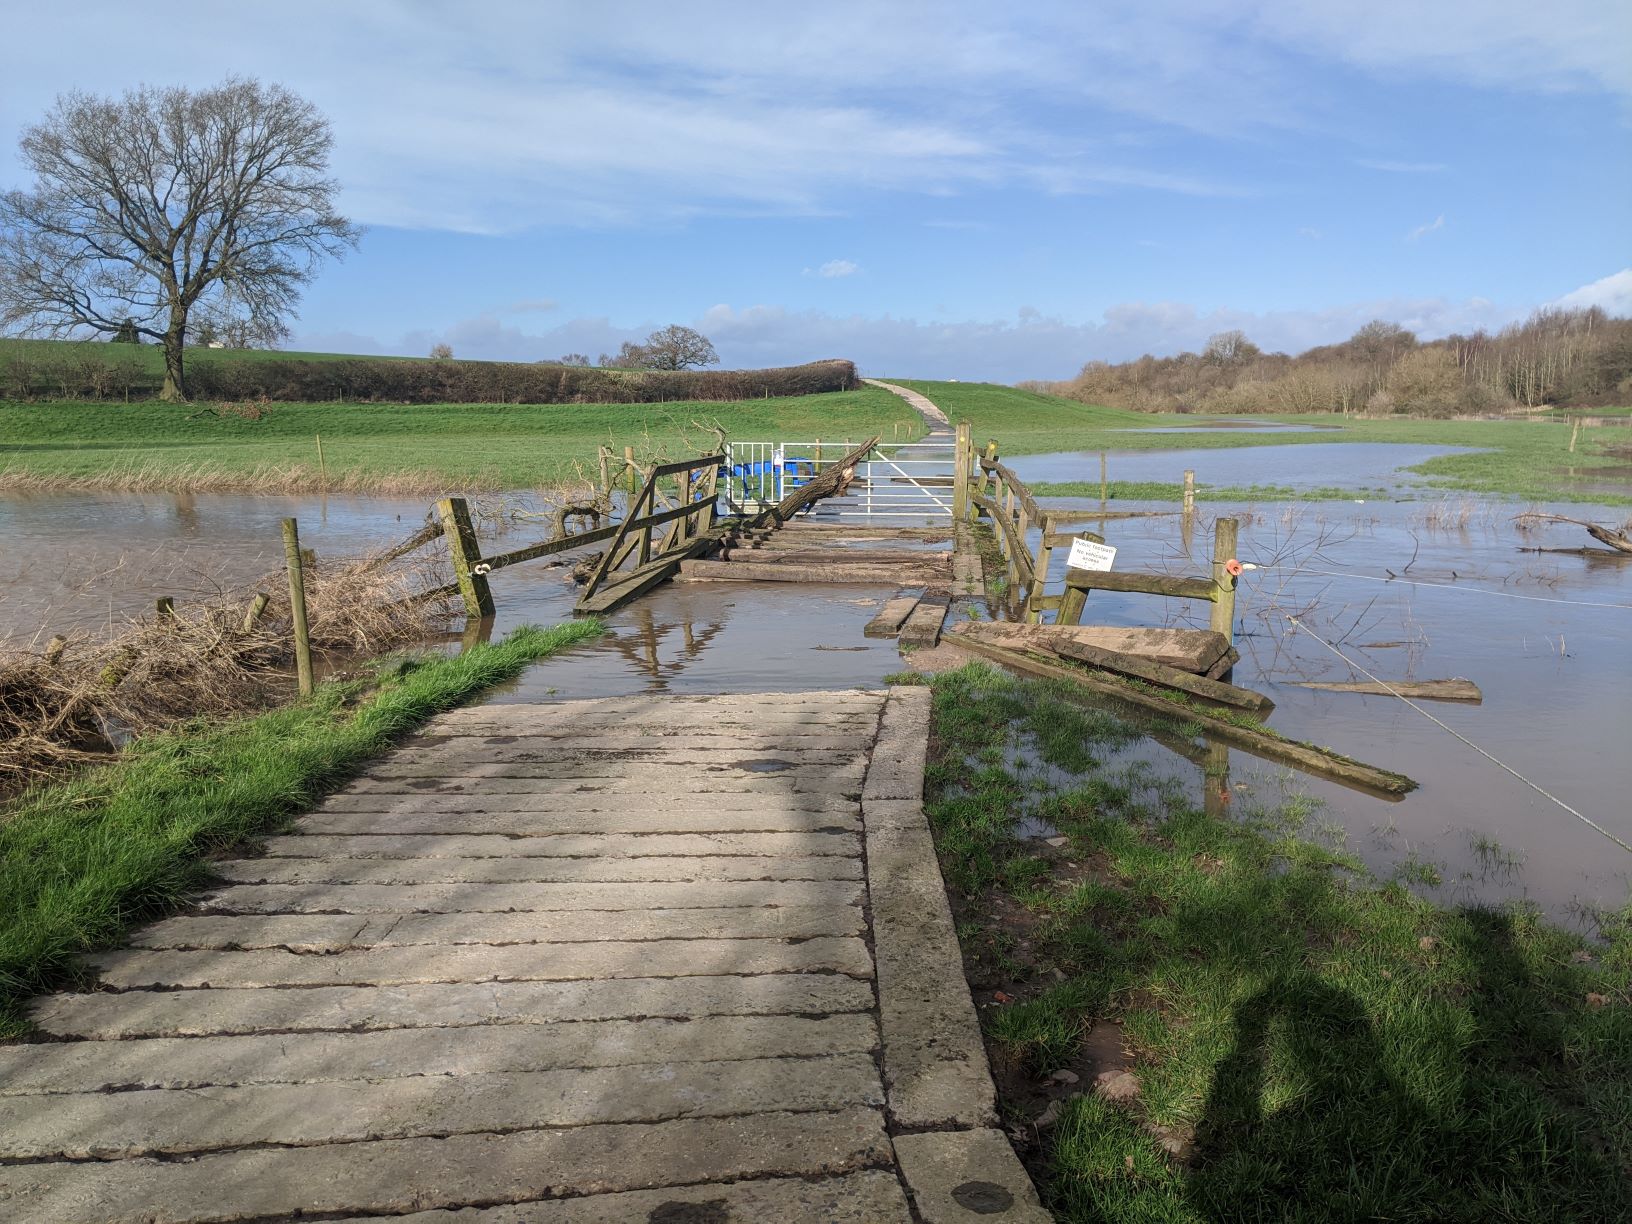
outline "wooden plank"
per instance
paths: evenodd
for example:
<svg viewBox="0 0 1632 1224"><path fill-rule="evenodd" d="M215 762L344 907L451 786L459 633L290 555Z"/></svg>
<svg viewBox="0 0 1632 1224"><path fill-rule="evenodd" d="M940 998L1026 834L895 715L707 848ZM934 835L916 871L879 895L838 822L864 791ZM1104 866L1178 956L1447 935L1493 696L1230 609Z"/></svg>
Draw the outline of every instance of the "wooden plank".
<svg viewBox="0 0 1632 1224"><path fill-rule="evenodd" d="M1258 715L1266 714L1275 707L1273 701L1264 695L1226 683L1201 677L1188 672L1137 656L1066 639L1053 642L1050 648L1057 654L1100 669L1134 677L1174 689L1221 704L1243 709Z"/></svg>
<svg viewBox="0 0 1632 1224"><path fill-rule="evenodd" d="M725 460L721 454L711 454L690 459L675 461L657 465L649 470L649 477L654 478L690 472L712 466L717 469Z"/></svg>
<svg viewBox="0 0 1632 1224"><path fill-rule="evenodd" d="M898 565L832 564L793 566L741 561L689 560L681 567L679 578L688 581L714 580L759 581L793 583L845 583L849 582L921 585L948 582L949 575L945 566L910 569Z"/></svg>
<svg viewBox="0 0 1632 1224"><path fill-rule="evenodd" d="M1195 578L1124 571L1096 571L1068 568L1065 580L1067 586L1079 590L1096 590L1160 595L1172 598L1191 598L1212 601L1218 593L1212 579Z"/></svg>
<svg viewBox="0 0 1632 1224"><path fill-rule="evenodd" d="M1232 645L1204 672L1205 677L1210 680L1220 680L1232 670L1234 665L1240 661L1241 656L1239 651Z"/></svg>
<svg viewBox="0 0 1632 1224"><path fill-rule="evenodd" d="M880 609L864 628L863 635L870 638L886 638L895 636L919 602L919 595L900 595L884 601Z"/></svg>
<svg viewBox="0 0 1632 1224"><path fill-rule="evenodd" d="M1293 682L1294 686L1315 690L1380 695L1395 695L1415 699L1457 701L1482 703L1482 692L1475 683L1463 678L1424 681L1392 680L1384 682Z"/></svg>
<svg viewBox="0 0 1632 1224"><path fill-rule="evenodd" d="M1408 777L1344 757L1329 750L1285 740L1139 690L1111 676L1041 659L1025 653L996 646L966 632L973 624L956 626L947 636L956 644L1016 670L1045 678L1063 680L1171 718L1178 715L1200 727L1215 739L1223 740L1263 759L1289 764L1379 798L1396 802L1419 785Z"/></svg>
<svg viewBox="0 0 1632 1224"><path fill-rule="evenodd" d="M490 569L497 569L554 554L606 540L618 534L621 525L615 524L609 526L567 536L514 550L483 559Z"/></svg>
<svg viewBox="0 0 1632 1224"><path fill-rule="evenodd" d="M1228 649L1220 636L1207 630L1065 625L1027 625L1010 622L972 622L963 629L995 645L1012 649L1044 649L1052 651L1057 642L1068 641L1134 656L1198 675L1204 674Z"/></svg>
<svg viewBox="0 0 1632 1224"><path fill-rule="evenodd" d="M933 593L925 595L905 621L900 630L899 641L904 645L931 647L939 641L950 603L949 597L944 594Z"/></svg>
<svg viewBox="0 0 1632 1224"><path fill-rule="evenodd" d="M953 554L947 551L921 551L835 548L822 545L815 545L804 548L760 550L729 547L722 550L723 558L735 562L781 565L824 565L829 563L879 565L898 565L914 568L925 566L944 568L952 564Z"/></svg>

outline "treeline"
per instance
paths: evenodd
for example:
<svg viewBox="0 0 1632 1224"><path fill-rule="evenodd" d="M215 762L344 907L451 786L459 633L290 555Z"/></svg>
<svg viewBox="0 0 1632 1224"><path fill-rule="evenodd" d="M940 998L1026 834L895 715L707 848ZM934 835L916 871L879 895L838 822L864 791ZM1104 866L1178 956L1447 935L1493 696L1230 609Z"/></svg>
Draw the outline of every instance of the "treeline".
<svg viewBox="0 0 1632 1224"><path fill-rule="evenodd" d="M752 370L609 370L556 364L403 360L360 358L313 360L258 355L250 359L189 355L187 388L193 400L352 401L403 403L504 403L527 404L651 402L686 400L727 401L772 396L795 396L853 389L859 384L853 361L826 360L793 367ZM161 379L123 345L64 345L60 354L0 353L0 396L13 399L126 399L157 394Z"/></svg>
<svg viewBox="0 0 1632 1224"><path fill-rule="evenodd" d="M1584 406L1632 403L1632 319L1613 318L1594 308L1585 310L1546 309L1493 335L1483 331L1424 342L1399 325L1374 320L1343 342L1311 349L1295 357L1262 351L1240 330L1213 335L1203 352L1160 358L1148 355L1127 363L1090 362L1073 380L1034 387L1088 403L1150 412L1407 414L1429 416L1491 413L1550 405Z"/></svg>

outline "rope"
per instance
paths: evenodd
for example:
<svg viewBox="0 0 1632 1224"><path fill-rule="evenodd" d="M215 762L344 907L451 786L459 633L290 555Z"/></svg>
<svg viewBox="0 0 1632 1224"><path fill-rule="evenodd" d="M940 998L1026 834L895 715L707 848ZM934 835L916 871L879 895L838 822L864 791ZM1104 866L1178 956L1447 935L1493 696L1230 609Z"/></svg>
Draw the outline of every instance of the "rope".
<svg viewBox="0 0 1632 1224"><path fill-rule="evenodd" d="M1304 574L1372 581L1387 584L1395 584L1442 589L1522 600L1585 607L1610 608L1632 610L1632 604L1564 599L1492 590L1481 587L1396 578L1389 578L1346 571L1330 571L1308 568L1300 565L1290 566L1263 565L1255 568L1293 571L1293 575Z"/></svg>
<svg viewBox="0 0 1632 1224"><path fill-rule="evenodd" d="M1313 639L1350 666L1463 743L1626 851L1632 854L1632 845L1623 840L1470 740L1427 710L1404 696L1301 623L1296 616L1288 615L1287 619L1293 626Z"/></svg>

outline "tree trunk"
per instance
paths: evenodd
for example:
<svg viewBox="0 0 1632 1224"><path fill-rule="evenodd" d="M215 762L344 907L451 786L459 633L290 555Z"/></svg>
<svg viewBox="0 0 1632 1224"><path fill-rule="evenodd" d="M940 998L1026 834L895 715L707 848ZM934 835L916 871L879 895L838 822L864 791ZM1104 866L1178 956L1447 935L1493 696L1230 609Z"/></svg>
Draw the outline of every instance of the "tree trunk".
<svg viewBox="0 0 1632 1224"><path fill-rule="evenodd" d="M184 375L184 347L187 316L178 310L172 310L169 327L163 339L165 373L160 399L170 402L183 402L187 399Z"/></svg>

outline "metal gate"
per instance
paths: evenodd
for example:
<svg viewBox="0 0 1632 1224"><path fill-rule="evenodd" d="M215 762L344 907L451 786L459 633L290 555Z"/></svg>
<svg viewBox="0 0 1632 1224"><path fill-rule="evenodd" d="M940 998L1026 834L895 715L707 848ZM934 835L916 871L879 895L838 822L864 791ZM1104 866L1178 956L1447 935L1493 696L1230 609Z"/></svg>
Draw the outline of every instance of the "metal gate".
<svg viewBox="0 0 1632 1224"><path fill-rule="evenodd" d="M824 499L810 513L821 519L951 519L955 445L949 440L878 444L858 466L846 496ZM753 512L777 503L847 454L851 444L814 441L810 442L727 442L725 449L722 489L731 512Z"/></svg>

